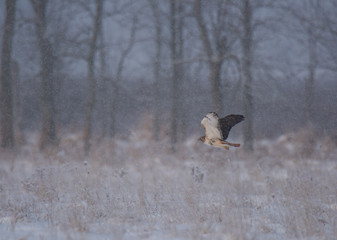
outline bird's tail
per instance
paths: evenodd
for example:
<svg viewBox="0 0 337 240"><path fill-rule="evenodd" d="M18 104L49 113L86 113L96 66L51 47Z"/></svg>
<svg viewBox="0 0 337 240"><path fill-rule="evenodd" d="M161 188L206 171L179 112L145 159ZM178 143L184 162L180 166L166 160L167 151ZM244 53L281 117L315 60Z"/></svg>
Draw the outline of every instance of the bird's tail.
<svg viewBox="0 0 337 240"><path fill-rule="evenodd" d="M240 147L240 144L238 143L232 143L225 141L221 141L221 143L227 145L235 147Z"/></svg>

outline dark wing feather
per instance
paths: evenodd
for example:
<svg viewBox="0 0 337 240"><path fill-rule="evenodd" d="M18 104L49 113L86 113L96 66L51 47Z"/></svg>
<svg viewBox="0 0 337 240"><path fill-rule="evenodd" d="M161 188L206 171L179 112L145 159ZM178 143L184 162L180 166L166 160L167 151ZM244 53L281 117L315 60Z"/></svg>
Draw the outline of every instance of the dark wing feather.
<svg viewBox="0 0 337 240"><path fill-rule="evenodd" d="M219 124L222 135L222 140L226 140L230 131L233 126L240 122L244 120L244 116L242 115L241 115L232 114L220 119L219 120Z"/></svg>

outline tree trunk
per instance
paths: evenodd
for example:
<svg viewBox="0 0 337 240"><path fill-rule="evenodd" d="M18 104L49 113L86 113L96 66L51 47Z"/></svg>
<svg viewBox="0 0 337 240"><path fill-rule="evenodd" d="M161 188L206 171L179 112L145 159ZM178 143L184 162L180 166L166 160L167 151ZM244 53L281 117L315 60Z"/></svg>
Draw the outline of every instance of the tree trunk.
<svg viewBox="0 0 337 240"><path fill-rule="evenodd" d="M221 68L222 62L220 61L211 61L209 62L210 74L211 89L212 99L213 111L220 113L222 109L222 99L220 78L221 72Z"/></svg>
<svg viewBox="0 0 337 240"><path fill-rule="evenodd" d="M54 66L54 58L52 45L46 36L46 28L47 22L46 18L47 6L47 0L41 0L33 1L31 0L37 19L35 24L37 35L40 54L41 78L41 84L42 88L41 97L42 125L40 140L40 150L43 150L46 146L51 145L56 145L57 143L56 131L55 116L54 85L54 72L53 74Z"/></svg>
<svg viewBox="0 0 337 240"><path fill-rule="evenodd" d="M170 136L171 144L171 149L174 153L176 147L177 137L177 117L178 119L177 112L177 92L178 88L177 83L178 85L177 78L177 71L175 61L177 60L176 51L176 33L175 29L176 25L175 10L175 0L170 0L170 31L171 37L170 42L171 64L172 67L171 92L172 105L171 110Z"/></svg>
<svg viewBox="0 0 337 240"><path fill-rule="evenodd" d="M179 130L180 136L178 136L178 140L181 139L185 139L186 133L186 124L187 126L186 119L185 102L183 97L181 97L185 95L185 83L184 85L185 79L185 67L183 63L182 63L184 59L184 22L183 3L182 1L178 1L177 11L178 15L177 30L177 56L179 64L177 64L178 78L179 82L178 95L178 105L179 123L180 123L178 128Z"/></svg>
<svg viewBox="0 0 337 240"><path fill-rule="evenodd" d="M119 86L119 82L117 79L115 83L112 79L112 84L111 93L112 95L110 99L110 112L111 116L110 123L110 137L113 138L115 137L116 131L116 114L118 110L117 110L119 98L119 90L120 92Z"/></svg>
<svg viewBox="0 0 337 240"><path fill-rule="evenodd" d="M309 124L311 123L313 115L312 106L313 106L314 94L315 73L316 59L316 45L313 34L312 33L312 29L308 29L308 48L309 56L308 73L308 77L305 82L305 88L304 86L305 92L305 121Z"/></svg>
<svg viewBox="0 0 337 240"><path fill-rule="evenodd" d="M12 42L14 33L15 15L15 10L16 0L6 0L6 15L3 32L1 68L1 94L0 98L1 104L1 130L2 140L1 145L3 148L10 149L14 147L14 129L13 125L14 121L13 112L13 102L12 83L11 64Z"/></svg>
<svg viewBox="0 0 337 240"><path fill-rule="evenodd" d="M174 0L170 0L170 33L171 37L170 42L171 64L172 68L171 93L172 102L171 113L171 137L170 135L171 143L171 151L174 152L176 151L176 145L178 141L178 132L179 124L177 124L181 122L181 111L182 107L181 94L182 89L181 88L182 84L181 84L183 73L183 69L180 63L183 57L183 38L182 40L183 32L183 28L182 7L181 2Z"/></svg>
<svg viewBox="0 0 337 240"><path fill-rule="evenodd" d="M16 139L15 145L25 143L24 130L23 107L23 103L22 99L20 77L20 67L18 62L14 60L11 63L12 81L13 93L13 97L14 119L14 129L15 141Z"/></svg>
<svg viewBox="0 0 337 240"><path fill-rule="evenodd" d="M122 78L122 76L125 60L132 49L135 41L136 36L137 24L137 18L135 17L134 16L133 20L128 43L127 47L122 51L121 56L118 63L116 76L115 81L112 81L112 95L113 95L111 99L111 125L110 127L111 131L110 133L111 137L115 137L116 121L116 115L118 110L118 106L120 102L120 90Z"/></svg>
<svg viewBox="0 0 337 240"><path fill-rule="evenodd" d="M217 39L212 39L210 31L207 31L207 29L202 13L201 0L195 0L194 11L195 9L195 15L197 22L198 27L201 35L201 39L207 55L207 59L210 73L209 79L211 84L212 104L213 110L214 111L219 113L222 109L222 104L221 83L220 85L221 79L221 69L225 54L226 44L225 38ZM212 41L214 46L212 49Z"/></svg>
<svg viewBox="0 0 337 240"><path fill-rule="evenodd" d="M90 42L90 46L89 53L87 61L88 72L89 88L89 93L86 112L84 131L84 149L87 155L89 152L91 147L92 127L92 118L95 102L96 84L94 71L95 63L95 56L97 49L97 40L100 30L101 32L102 14L103 4L103 0L96 0L96 15L94 20L92 37Z"/></svg>
<svg viewBox="0 0 337 240"><path fill-rule="evenodd" d="M250 0L244 0L243 17L243 23L244 35L242 41L243 56L242 67L244 82L243 92L244 100L244 110L246 118L244 124L244 149L249 151L253 151L253 105L252 82L251 64L252 60L252 28L251 30L252 15L250 3Z"/></svg>
<svg viewBox="0 0 337 240"><path fill-rule="evenodd" d="M155 0L150 0L149 2L151 6L155 21L155 42L156 50L154 62L154 85L153 89L154 103L154 114L153 123L152 136L155 141L159 141L160 125L160 87L161 83L160 78L161 65L162 43L162 28L160 18L160 14L158 6L158 2L154 1Z"/></svg>
<svg viewBox="0 0 337 240"><path fill-rule="evenodd" d="M42 57L42 63L41 61L42 70L41 74L42 88L42 94L41 98L42 104L42 131L40 141L40 149L44 149L49 144L53 145L57 144L55 116L54 85L53 67L54 61L52 51L52 47L50 43L47 39L42 39L43 42L40 49Z"/></svg>
<svg viewBox="0 0 337 240"><path fill-rule="evenodd" d="M106 60L106 52L104 38L104 34L103 29L101 26L100 33L100 37L99 35L100 41L100 52L99 50L100 58L100 81L101 81L99 90L100 94L103 98L102 105L102 139L103 139L107 136L108 132L109 118L109 96L110 92L108 91L109 85L108 79L106 76L107 70L106 72L107 67Z"/></svg>

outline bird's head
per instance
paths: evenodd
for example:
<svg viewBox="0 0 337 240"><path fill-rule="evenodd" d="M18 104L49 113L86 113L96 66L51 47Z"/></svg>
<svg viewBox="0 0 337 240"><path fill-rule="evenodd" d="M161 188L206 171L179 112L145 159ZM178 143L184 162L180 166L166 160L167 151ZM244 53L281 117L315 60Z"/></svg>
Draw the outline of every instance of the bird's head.
<svg viewBox="0 0 337 240"><path fill-rule="evenodd" d="M203 125L205 129L209 126L210 126L210 125L215 127L217 126L219 117L218 117L217 113L213 112L208 113L202 120L201 123Z"/></svg>
<svg viewBox="0 0 337 240"><path fill-rule="evenodd" d="M202 142L205 142L205 136L203 136L198 139L198 140Z"/></svg>
<svg viewBox="0 0 337 240"><path fill-rule="evenodd" d="M209 112L206 116L218 119L219 118L217 113L215 112Z"/></svg>

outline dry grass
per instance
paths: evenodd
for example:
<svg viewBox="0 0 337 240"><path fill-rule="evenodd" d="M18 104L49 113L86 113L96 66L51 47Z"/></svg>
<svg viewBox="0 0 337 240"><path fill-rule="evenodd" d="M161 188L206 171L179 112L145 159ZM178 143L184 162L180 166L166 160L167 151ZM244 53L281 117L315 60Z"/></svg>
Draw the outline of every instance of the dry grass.
<svg viewBox="0 0 337 240"><path fill-rule="evenodd" d="M239 149L227 151L200 145L192 140L186 142L186 147L173 155L167 151L165 140L155 143L148 141L139 142L138 135L134 134L131 138L124 141L115 141L101 140L87 158L82 152L79 135L70 135L62 140L59 149L52 149L45 153L39 153L33 141L14 153L1 153L0 182L0 234L9 239L24 238L31 235L36 238L69 239L102 239L113 236L117 239L205 239L333 239L337 234L337 158L332 149L327 159L323 159L315 149L307 158L301 150L282 153L282 142L259 143L258 150L255 154L244 153ZM42 225L45 232L36 234ZM296 142L297 146L303 144Z"/></svg>

